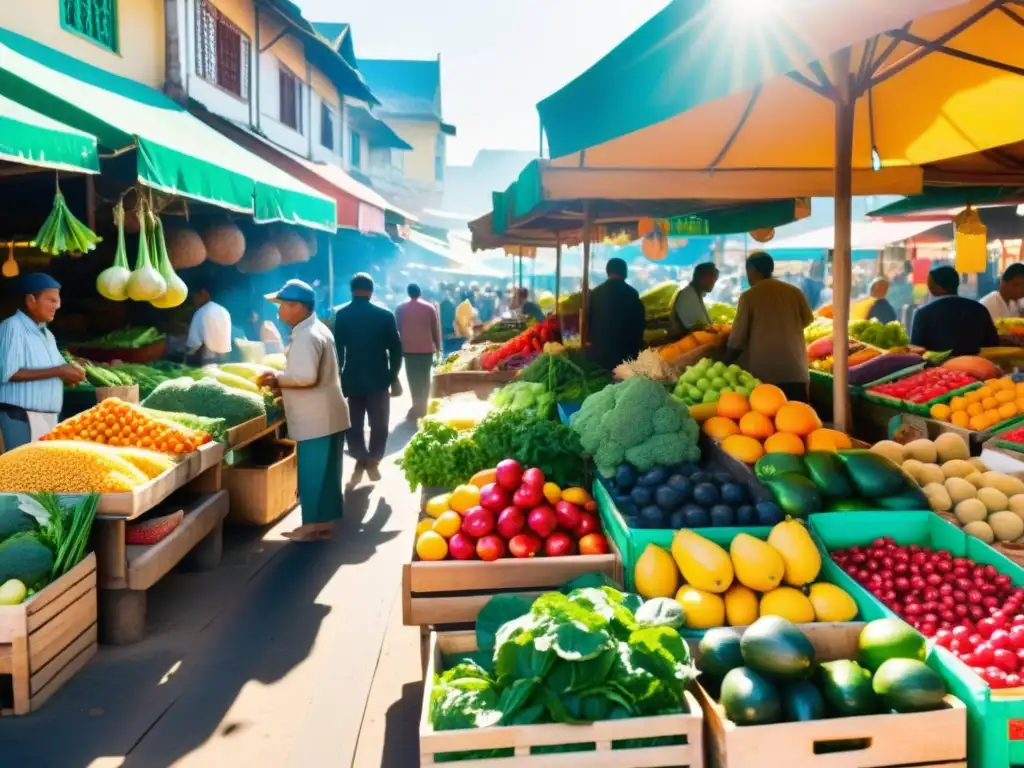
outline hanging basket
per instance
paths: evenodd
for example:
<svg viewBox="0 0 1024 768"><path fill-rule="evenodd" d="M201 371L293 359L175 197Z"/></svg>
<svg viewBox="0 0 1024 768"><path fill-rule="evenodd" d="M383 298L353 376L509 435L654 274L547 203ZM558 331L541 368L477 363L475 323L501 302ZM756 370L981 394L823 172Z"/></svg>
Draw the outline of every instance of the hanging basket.
<svg viewBox="0 0 1024 768"><path fill-rule="evenodd" d="M221 222L205 228L200 234L206 249L207 258L214 263L224 266L230 266L238 263L244 256L246 249L246 236L237 225L231 222Z"/></svg>

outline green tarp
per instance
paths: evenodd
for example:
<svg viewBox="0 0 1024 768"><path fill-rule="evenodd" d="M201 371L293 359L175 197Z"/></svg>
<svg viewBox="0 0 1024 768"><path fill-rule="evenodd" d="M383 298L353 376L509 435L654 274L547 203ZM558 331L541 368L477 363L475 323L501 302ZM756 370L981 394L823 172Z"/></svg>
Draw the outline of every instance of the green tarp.
<svg viewBox="0 0 1024 768"><path fill-rule="evenodd" d="M97 143L94 137L51 119L20 104L0 96L0 159L21 164L79 172L95 173L99 171Z"/></svg>
<svg viewBox="0 0 1024 768"><path fill-rule="evenodd" d="M1003 186L967 186L963 187L927 187L922 194L909 196L867 213L871 217L879 217L905 215L965 207L969 205L991 205L1004 202L1008 205L1017 202L1024 202L1024 188Z"/></svg>
<svg viewBox="0 0 1024 768"><path fill-rule="evenodd" d="M5 29L0 29L0 95L95 136L107 153L136 149L138 181L154 189L251 215L259 223L280 221L334 232L336 228L336 203L226 138L159 91L129 79L119 77Z"/></svg>

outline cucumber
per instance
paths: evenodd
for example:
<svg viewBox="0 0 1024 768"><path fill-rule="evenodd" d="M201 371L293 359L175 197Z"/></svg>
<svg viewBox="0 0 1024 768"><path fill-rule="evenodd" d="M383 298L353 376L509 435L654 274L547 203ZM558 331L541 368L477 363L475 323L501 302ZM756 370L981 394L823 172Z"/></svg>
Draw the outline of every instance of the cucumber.
<svg viewBox="0 0 1024 768"><path fill-rule="evenodd" d="M777 616L764 616L755 621L744 633L741 640L741 652L745 666L774 680L786 682L806 679L811 675L815 662L815 649L807 638L792 622Z"/></svg>
<svg viewBox="0 0 1024 768"><path fill-rule="evenodd" d="M853 488L842 464L835 453L820 451L810 451L804 458L808 476L823 496L834 498L847 498L854 495Z"/></svg>
<svg viewBox="0 0 1024 768"><path fill-rule="evenodd" d="M842 717L873 714L879 710L879 701L872 687L871 674L857 663L848 659L821 663L819 670L819 682L821 692L831 714Z"/></svg>
<svg viewBox="0 0 1024 768"><path fill-rule="evenodd" d="M782 722L782 706L779 691L772 682L765 677L746 667L739 667L728 672L722 682L720 702L728 718L738 725L759 725Z"/></svg>
<svg viewBox="0 0 1024 768"><path fill-rule="evenodd" d="M812 682L805 680L783 686L780 691L785 719L791 722L798 722L823 719L825 715L825 704L821 694Z"/></svg>
<svg viewBox="0 0 1024 768"><path fill-rule="evenodd" d="M913 659L893 658L884 662L877 670L872 681L873 692L878 695L886 709L901 713L935 710L943 707L947 690L941 676L922 662Z"/></svg>

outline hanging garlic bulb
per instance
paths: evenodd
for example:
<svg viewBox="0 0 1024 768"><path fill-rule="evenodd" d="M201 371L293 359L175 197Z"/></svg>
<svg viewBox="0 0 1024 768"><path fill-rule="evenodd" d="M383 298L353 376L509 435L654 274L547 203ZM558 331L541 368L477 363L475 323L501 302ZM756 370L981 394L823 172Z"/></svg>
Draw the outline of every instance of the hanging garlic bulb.
<svg viewBox="0 0 1024 768"><path fill-rule="evenodd" d="M9 245L8 257L0 270L5 277L12 278L18 276L20 272L19 267L14 257L14 245L12 241Z"/></svg>
<svg viewBox="0 0 1024 768"><path fill-rule="evenodd" d="M127 296L134 301L151 301L162 296L166 290L166 283L158 270L152 266L149 236L147 232L147 220L151 215L143 209L138 216L140 228L139 235L139 248L135 268L132 272L127 285ZM151 224L150 229L156 226Z"/></svg>
<svg viewBox="0 0 1024 768"><path fill-rule="evenodd" d="M123 204L119 201L113 211L114 217L118 232L118 239L115 254L114 264L101 272L97 278L96 285L97 292L105 298L114 301L125 301L128 297L127 288L131 273L128 264L125 242L124 227L124 211Z"/></svg>
<svg viewBox="0 0 1024 768"><path fill-rule="evenodd" d="M162 222L159 217L155 217L153 236L155 244L155 259L158 271L165 282L166 288L164 295L150 301L153 306L160 309L169 309L179 306L184 303L188 295L188 290L186 284L174 271L168 255Z"/></svg>

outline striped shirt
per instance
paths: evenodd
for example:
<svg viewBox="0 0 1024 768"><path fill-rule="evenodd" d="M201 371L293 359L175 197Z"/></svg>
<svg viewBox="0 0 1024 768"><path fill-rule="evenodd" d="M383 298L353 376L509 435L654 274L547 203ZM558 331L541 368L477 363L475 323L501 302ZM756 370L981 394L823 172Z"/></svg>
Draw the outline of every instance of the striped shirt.
<svg viewBox="0 0 1024 768"><path fill-rule="evenodd" d="M20 310L0 324L0 403L20 407L28 411L48 413L59 413L63 403L63 381L58 377L36 381L10 382L11 377L21 369L44 369L64 365L66 361L62 358L53 335L44 325L38 325Z"/></svg>

